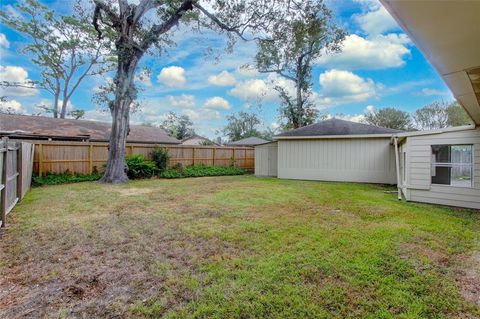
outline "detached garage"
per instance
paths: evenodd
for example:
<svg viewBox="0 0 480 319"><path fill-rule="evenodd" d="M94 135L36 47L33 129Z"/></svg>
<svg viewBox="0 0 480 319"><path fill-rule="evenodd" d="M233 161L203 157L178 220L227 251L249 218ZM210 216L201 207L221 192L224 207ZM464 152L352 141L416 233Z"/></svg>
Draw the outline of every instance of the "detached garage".
<svg viewBox="0 0 480 319"><path fill-rule="evenodd" d="M274 138L277 142L256 147L255 155L257 159L255 172L257 176L275 176L271 166L275 166L273 154L277 153L277 170L276 175L280 178L310 180L356 182L396 184L395 155L392 143L392 135L400 133L400 131L336 119L332 119L307 126L278 135Z"/></svg>

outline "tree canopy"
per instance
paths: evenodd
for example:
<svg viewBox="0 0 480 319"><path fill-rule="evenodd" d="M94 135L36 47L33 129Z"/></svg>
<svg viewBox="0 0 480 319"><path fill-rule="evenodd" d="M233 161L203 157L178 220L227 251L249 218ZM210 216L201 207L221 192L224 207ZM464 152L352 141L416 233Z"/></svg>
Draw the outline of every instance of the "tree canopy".
<svg viewBox="0 0 480 319"><path fill-rule="evenodd" d="M222 131L225 137L231 142L237 141L245 138L252 137L269 138L273 133L268 130L264 132L261 131L261 126L262 122L258 116L254 113L248 113L242 111L237 114L233 114L227 117L227 124Z"/></svg>
<svg viewBox="0 0 480 319"><path fill-rule="evenodd" d="M172 136L180 140L187 138L195 134L193 127L193 123L187 115L178 115L174 112L170 111L160 125L160 127L164 129Z"/></svg>
<svg viewBox="0 0 480 319"><path fill-rule="evenodd" d="M271 37L259 40L259 49L255 59L256 66L260 72L273 72L284 79L283 83L277 82L275 88L279 94L281 105L279 109L280 117L286 121L284 129L295 128L311 124L317 119L318 111L313 98L312 85L312 65L321 55L339 51L341 43L345 36L345 32L334 23L331 11L325 6L322 0L299 1L299 16L283 24L283 28L274 30ZM297 5L294 1L292 5ZM289 85L293 83L293 88Z"/></svg>
<svg viewBox="0 0 480 319"><path fill-rule="evenodd" d="M365 122L369 124L377 126L382 127L406 131L412 129L411 117L409 113L397 109L392 107L384 108L374 111L365 114Z"/></svg>
<svg viewBox="0 0 480 319"><path fill-rule="evenodd" d="M29 38L30 42L23 47L20 52L29 56L33 64L39 67L41 72L40 79L26 83L21 83L2 81L0 85L8 87L40 88L52 94L53 100L53 105L39 105L39 108L55 117L64 118L68 115L78 117L83 114L80 110L68 110L69 102L72 96L85 78L91 76L101 74L109 70L113 62L106 54L111 43L107 41L98 42L96 31L91 24L88 13L77 3L74 7L74 14L70 16L57 14L36 0L25 0L16 5L19 15L10 15L6 12L0 10L0 18L2 22L14 30Z"/></svg>
<svg viewBox="0 0 480 319"><path fill-rule="evenodd" d="M471 120L468 115L460 105L456 101L450 102L437 101L416 110L413 116L416 129L425 130L440 129L445 127L466 125L471 124Z"/></svg>

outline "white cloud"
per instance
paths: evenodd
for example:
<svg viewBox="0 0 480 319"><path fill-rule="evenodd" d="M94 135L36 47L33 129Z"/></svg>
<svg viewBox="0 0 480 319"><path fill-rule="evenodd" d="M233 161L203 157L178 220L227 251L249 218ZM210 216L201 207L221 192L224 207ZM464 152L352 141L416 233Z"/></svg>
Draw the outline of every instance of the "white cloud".
<svg viewBox="0 0 480 319"><path fill-rule="evenodd" d="M24 113L24 110L21 103L15 100L9 100L7 101L0 101L0 110L4 112L15 113Z"/></svg>
<svg viewBox="0 0 480 319"><path fill-rule="evenodd" d="M84 119L88 120L105 122L109 122L112 120L110 112L98 110L94 109L95 110L89 110L85 111Z"/></svg>
<svg viewBox="0 0 480 319"><path fill-rule="evenodd" d="M229 102L225 99L221 97L217 96L210 98L205 102L204 107L208 109L223 109L227 110L231 107Z"/></svg>
<svg viewBox="0 0 480 319"><path fill-rule="evenodd" d="M276 122L272 122L270 126L271 128L271 129L275 130L279 128L280 126L280 124Z"/></svg>
<svg viewBox="0 0 480 319"><path fill-rule="evenodd" d="M367 100L377 96L377 89L382 87L376 84L370 79L365 79L349 71L339 70L333 69L320 74L319 81L321 88L321 94L320 98L321 104L328 105L336 105L344 103L359 102Z"/></svg>
<svg viewBox="0 0 480 319"><path fill-rule="evenodd" d="M342 44L342 51L335 54L325 54L316 62L318 65L330 67L339 68L350 70L367 69L383 69L387 68L400 67L405 65L404 58L410 55L410 50L406 47L410 42L409 38L404 34L379 35L371 38L366 38L353 34L346 37Z"/></svg>
<svg viewBox="0 0 480 319"><path fill-rule="evenodd" d="M242 67L238 67L236 70L237 74L244 77L255 77L259 75L259 74L258 70L254 67L250 66L244 66Z"/></svg>
<svg viewBox="0 0 480 319"><path fill-rule="evenodd" d="M183 108L181 109L187 108L191 108L195 107L196 101L196 100L195 96L186 94L183 94L179 96L168 96L167 99L168 105L169 107L178 108Z"/></svg>
<svg viewBox="0 0 480 319"><path fill-rule="evenodd" d="M442 96L447 95L450 93L448 92L436 89L427 88L423 88L417 95L426 96Z"/></svg>
<svg viewBox="0 0 480 319"><path fill-rule="evenodd" d="M391 30L398 29L398 25L396 22L388 12L383 6L379 5L378 7L374 9L363 14L355 16L354 19L359 25L361 29L370 35L379 35Z"/></svg>
<svg viewBox="0 0 480 319"><path fill-rule="evenodd" d="M373 105L369 105L365 108L364 112L368 114L371 113L373 113L375 111L375 107Z"/></svg>
<svg viewBox="0 0 480 319"><path fill-rule="evenodd" d="M221 116L219 112L215 110L207 109L198 110L192 109L187 109L182 112L183 114L188 116L192 121L213 120L217 120L221 118Z"/></svg>
<svg viewBox="0 0 480 319"><path fill-rule="evenodd" d="M10 43L7 39L5 34L1 33L0 34L0 47L10 48L8 47L10 47Z"/></svg>
<svg viewBox="0 0 480 319"><path fill-rule="evenodd" d="M277 99L277 95L272 88L271 89L265 80L257 79L253 79L240 82L232 89L229 92L230 95L237 97L244 101L250 101L255 100L259 101L263 100L267 101L271 101Z"/></svg>
<svg viewBox="0 0 480 319"><path fill-rule="evenodd" d="M28 83L31 81L28 77L28 72L24 68L15 66L0 66L0 77L1 81L5 81L14 83L18 83L27 87L14 87L0 88L0 95L15 96L33 96L38 94L38 90L34 88L34 84Z"/></svg>
<svg viewBox="0 0 480 319"><path fill-rule="evenodd" d="M225 70L220 73L221 74L215 75L213 75L208 78L208 83L209 83L216 86L231 86L235 84L236 80L234 76L227 71Z"/></svg>
<svg viewBox="0 0 480 319"><path fill-rule="evenodd" d="M177 88L181 88L184 87L187 81L185 75L185 69L181 67L176 66L173 66L169 67L163 68L157 78L159 82L163 83L164 84L169 87Z"/></svg>

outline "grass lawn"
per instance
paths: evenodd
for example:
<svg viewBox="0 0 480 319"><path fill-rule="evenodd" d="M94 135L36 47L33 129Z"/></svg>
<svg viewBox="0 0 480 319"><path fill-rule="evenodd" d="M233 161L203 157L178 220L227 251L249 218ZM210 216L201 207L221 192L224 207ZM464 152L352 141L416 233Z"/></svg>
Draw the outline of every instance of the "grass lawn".
<svg viewBox="0 0 480 319"><path fill-rule="evenodd" d="M102 185L92 182L36 188L30 191L9 217L10 224L0 240L0 318L28 317L135 318L469 318L480 318L480 212L397 201L392 188L371 185L261 179L250 176L235 176L172 180L151 180L133 181L121 186Z"/></svg>

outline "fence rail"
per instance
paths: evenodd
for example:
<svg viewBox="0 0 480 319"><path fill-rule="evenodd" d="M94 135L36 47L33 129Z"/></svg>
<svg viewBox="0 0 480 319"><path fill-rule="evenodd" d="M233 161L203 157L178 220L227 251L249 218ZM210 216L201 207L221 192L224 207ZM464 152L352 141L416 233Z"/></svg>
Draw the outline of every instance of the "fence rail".
<svg viewBox="0 0 480 319"><path fill-rule="evenodd" d="M30 187L33 167L33 160L34 148L33 144L21 142L13 142L5 137L0 140L0 199L1 227L5 227L6 223L6 218L18 201L22 199Z"/></svg>
<svg viewBox="0 0 480 319"><path fill-rule="evenodd" d="M42 175L49 173L60 173L91 174L102 170L103 164L107 161L108 153L108 143L81 142L32 141L35 145L34 160L33 170L35 174ZM254 170L254 149L249 147L224 147L202 146L165 145L139 144L126 144L127 155L135 155L140 154L150 159L153 148L158 147L162 147L168 150L170 157L169 165L172 166L180 163L186 166L191 165L233 166L249 170Z"/></svg>

